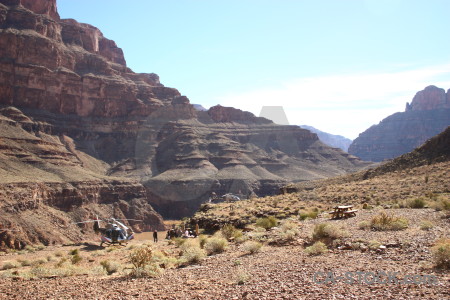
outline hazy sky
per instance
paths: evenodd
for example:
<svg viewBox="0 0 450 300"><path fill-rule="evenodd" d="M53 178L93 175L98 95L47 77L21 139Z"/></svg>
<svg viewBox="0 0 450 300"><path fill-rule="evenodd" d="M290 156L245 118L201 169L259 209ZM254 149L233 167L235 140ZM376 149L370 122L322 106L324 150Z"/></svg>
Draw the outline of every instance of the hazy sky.
<svg viewBox="0 0 450 300"><path fill-rule="evenodd" d="M324 131L352 138L389 115L404 110L405 103L411 101L416 92L432 84L447 90L450 86L450 0L237 0L131 0L58 0L58 9L62 18L72 18L98 27L108 39L113 39L124 51L127 64L134 72L157 73L164 85L176 88L192 102L208 107L218 104L240 108L259 115L262 106L283 106L290 124L307 124Z"/></svg>

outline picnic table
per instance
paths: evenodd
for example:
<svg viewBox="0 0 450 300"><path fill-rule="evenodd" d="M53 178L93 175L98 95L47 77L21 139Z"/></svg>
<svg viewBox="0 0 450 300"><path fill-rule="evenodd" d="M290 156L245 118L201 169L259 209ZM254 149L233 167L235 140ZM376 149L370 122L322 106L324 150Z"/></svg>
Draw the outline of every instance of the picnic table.
<svg viewBox="0 0 450 300"><path fill-rule="evenodd" d="M329 212L329 214L331 214L333 219L346 218L354 216L356 216L356 214L357 210L353 209L353 206L351 205L345 205L341 206L338 206L334 207L334 211Z"/></svg>

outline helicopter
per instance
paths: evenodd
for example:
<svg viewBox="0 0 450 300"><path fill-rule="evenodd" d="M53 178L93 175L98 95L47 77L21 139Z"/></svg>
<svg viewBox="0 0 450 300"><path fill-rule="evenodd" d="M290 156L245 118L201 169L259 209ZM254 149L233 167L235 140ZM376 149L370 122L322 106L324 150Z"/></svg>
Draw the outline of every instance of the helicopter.
<svg viewBox="0 0 450 300"><path fill-rule="evenodd" d="M101 233L101 241L100 246L103 246L104 242L107 246L117 244L122 245L122 243L127 243L134 238L134 234L133 230L121 222L120 221L126 220L141 221L143 220L129 219L118 219L112 218L102 220L97 218L94 220L90 220L79 222L73 224L90 223L94 223L93 229L97 233ZM100 222L106 223L106 227L100 227Z"/></svg>

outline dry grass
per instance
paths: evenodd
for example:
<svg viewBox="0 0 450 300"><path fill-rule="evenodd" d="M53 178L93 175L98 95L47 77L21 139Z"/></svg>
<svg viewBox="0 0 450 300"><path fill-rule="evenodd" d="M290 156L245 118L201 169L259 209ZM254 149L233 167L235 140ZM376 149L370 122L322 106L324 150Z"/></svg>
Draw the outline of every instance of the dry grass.
<svg viewBox="0 0 450 300"><path fill-rule="evenodd" d="M315 225L312 236L313 240L333 240L345 237L347 234L346 232L339 228L335 225L330 223L321 223Z"/></svg>
<svg viewBox="0 0 450 300"><path fill-rule="evenodd" d="M304 252L311 256L315 256L323 254L328 252L328 250L326 246L323 242L319 241L318 241L313 244L313 245L306 248L305 248Z"/></svg>
<svg viewBox="0 0 450 300"><path fill-rule="evenodd" d="M374 230L381 231L392 231L403 230L407 228L409 223L407 219L393 215L390 215L385 212L381 212L381 213L373 217L372 218L370 224L370 228Z"/></svg>
<svg viewBox="0 0 450 300"><path fill-rule="evenodd" d="M247 242L243 243L242 248L244 251L249 253L252 254L256 253L260 251L263 245L263 244L257 241L245 241Z"/></svg>
<svg viewBox="0 0 450 300"><path fill-rule="evenodd" d="M434 261L437 267L439 268L446 269L450 269L450 238L445 238L447 239L442 239L437 241L435 245L431 249L433 256Z"/></svg>
<svg viewBox="0 0 450 300"><path fill-rule="evenodd" d="M212 237L207 239L205 243L203 248L204 248L208 255L210 255L224 252L228 245L227 241L226 239L221 237L214 236Z"/></svg>

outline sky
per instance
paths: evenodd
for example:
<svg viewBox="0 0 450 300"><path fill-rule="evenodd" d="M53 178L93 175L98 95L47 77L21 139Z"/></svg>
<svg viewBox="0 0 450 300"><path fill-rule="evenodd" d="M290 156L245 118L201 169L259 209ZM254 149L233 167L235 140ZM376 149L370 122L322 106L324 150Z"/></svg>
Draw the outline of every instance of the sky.
<svg viewBox="0 0 450 300"><path fill-rule="evenodd" d="M447 33L450 28L450 1L446 0L196 0L56 0L61 18L72 18L98 27L106 37L113 40L123 49L128 66L136 73L157 73L163 85L176 88L193 103L202 105L206 108L216 105L231 106L259 115L264 106L282 106L290 124L306 124L326 132L337 134L353 139L360 133L393 113L404 111L406 102L410 102L416 93L431 84L446 90L450 89L450 40Z"/></svg>

